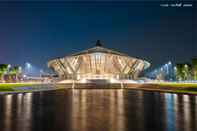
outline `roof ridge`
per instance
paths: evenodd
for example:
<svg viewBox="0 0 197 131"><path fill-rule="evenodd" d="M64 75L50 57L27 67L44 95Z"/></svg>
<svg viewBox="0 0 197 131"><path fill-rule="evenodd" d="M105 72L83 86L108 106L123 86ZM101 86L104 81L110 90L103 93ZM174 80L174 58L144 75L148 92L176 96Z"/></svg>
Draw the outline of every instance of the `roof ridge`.
<svg viewBox="0 0 197 131"><path fill-rule="evenodd" d="M98 52L105 53L110 53L123 56L129 56L127 54L116 51L112 49L109 49L104 47L98 46L97 46L84 50L81 51L70 55L73 56L89 53L94 53Z"/></svg>

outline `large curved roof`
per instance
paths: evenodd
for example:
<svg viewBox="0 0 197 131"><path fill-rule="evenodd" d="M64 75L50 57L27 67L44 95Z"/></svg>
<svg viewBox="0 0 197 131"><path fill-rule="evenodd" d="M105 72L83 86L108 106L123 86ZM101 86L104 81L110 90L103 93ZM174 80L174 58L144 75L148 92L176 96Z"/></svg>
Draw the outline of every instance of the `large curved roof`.
<svg viewBox="0 0 197 131"><path fill-rule="evenodd" d="M115 72L127 73L132 71L135 70L142 70L147 69L150 65L150 63L144 60L129 56L129 55L116 51L102 47L102 45L101 44L97 42L96 46L92 48L66 56L61 58L57 58L48 62L48 66L55 69L58 72L62 73L62 72L66 73L70 73L74 72L75 73L81 73L96 72L98 72L93 70L98 67L99 67L100 72L110 73Z"/></svg>
<svg viewBox="0 0 197 131"><path fill-rule="evenodd" d="M95 47L88 49L75 53L74 53L70 55L64 56L67 57L76 56L88 54L97 53L103 53L116 55L120 56L124 56L129 58L141 60L141 59L134 57L132 57L124 53L118 52L119 51L114 51L114 50L102 47L102 43L101 45L100 40L97 40L96 45ZM146 68L150 67L150 63L144 60L141 61L143 61L145 65L144 69L148 69Z"/></svg>

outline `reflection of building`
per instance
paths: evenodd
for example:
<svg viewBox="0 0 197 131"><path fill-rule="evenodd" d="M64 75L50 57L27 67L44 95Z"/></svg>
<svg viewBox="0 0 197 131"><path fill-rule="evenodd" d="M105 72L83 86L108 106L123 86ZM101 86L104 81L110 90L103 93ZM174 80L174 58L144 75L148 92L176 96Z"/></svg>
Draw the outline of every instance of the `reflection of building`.
<svg viewBox="0 0 197 131"><path fill-rule="evenodd" d="M131 57L125 54L112 50L105 48L103 48L99 40L98 40L96 44L96 47L85 50L71 55L60 58L55 59L48 62L48 66L54 70L61 78L66 79L109 79L113 78L118 79L137 79L140 72L149 67L150 65L149 63L143 60Z"/></svg>

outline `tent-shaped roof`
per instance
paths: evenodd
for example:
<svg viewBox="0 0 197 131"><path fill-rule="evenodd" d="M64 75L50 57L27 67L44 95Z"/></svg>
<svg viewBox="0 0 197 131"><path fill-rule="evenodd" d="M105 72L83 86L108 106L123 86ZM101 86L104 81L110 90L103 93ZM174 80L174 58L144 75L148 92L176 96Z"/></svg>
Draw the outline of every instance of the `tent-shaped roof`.
<svg viewBox="0 0 197 131"><path fill-rule="evenodd" d="M86 50L84 50L80 52L72 54L71 56L75 56L80 55L92 53L106 53L118 55L123 56L129 56L126 54L122 53L112 50L99 46L97 46Z"/></svg>
<svg viewBox="0 0 197 131"><path fill-rule="evenodd" d="M123 53L118 52L113 50L102 47L102 45L100 41L101 40L97 40L96 45L95 47L85 50L82 51L77 53L72 54L71 56L75 56L80 55L92 53L106 53L118 55L123 56L129 56Z"/></svg>
<svg viewBox="0 0 197 131"><path fill-rule="evenodd" d="M144 68L145 69L149 67L150 65L150 63L144 60L139 59L134 57L132 57L124 53L118 52L119 51L114 51L114 50L102 47L102 45L100 41L101 40L97 40L96 45L95 47L85 50L69 55L67 55L63 57L59 57L53 60L49 61L49 65L53 62L60 59L67 59L73 57L81 56L89 54L99 53L110 54L120 56L126 57L132 60L136 60L143 61L145 65Z"/></svg>

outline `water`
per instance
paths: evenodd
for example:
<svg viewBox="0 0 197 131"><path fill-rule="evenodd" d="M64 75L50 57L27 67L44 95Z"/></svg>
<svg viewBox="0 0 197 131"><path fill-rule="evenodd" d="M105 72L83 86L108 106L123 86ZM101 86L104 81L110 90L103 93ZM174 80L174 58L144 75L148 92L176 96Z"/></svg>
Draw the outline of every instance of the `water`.
<svg viewBox="0 0 197 131"><path fill-rule="evenodd" d="M182 95L163 93L130 90L114 89L73 89L66 89L64 90L41 92L7 95L0 95L0 131L197 131L197 96Z"/></svg>

